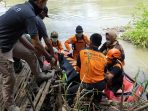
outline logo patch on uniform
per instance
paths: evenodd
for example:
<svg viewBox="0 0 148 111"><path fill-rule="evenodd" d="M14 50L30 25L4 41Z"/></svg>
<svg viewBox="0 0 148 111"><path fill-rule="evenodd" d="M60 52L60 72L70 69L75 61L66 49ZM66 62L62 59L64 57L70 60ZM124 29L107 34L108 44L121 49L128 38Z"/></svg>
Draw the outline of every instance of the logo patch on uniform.
<svg viewBox="0 0 148 111"><path fill-rule="evenodd" d="M21 8L17 7L14 7L14 10L17 12L21 11Z"/></svg>

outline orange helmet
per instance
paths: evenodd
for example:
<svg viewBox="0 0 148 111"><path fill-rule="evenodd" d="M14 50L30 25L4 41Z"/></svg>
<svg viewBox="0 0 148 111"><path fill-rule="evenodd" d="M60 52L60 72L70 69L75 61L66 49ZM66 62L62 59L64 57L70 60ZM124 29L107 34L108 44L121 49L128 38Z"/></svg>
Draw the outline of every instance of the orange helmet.
<svg viewBox="0 0 148 111"><path fill-rule="evenodd" d="M112 49L110 49L107 54L107 56L106 54L107 58L112 59L120 59L121 57L121 53L118 49L114 48Z"/></svg>

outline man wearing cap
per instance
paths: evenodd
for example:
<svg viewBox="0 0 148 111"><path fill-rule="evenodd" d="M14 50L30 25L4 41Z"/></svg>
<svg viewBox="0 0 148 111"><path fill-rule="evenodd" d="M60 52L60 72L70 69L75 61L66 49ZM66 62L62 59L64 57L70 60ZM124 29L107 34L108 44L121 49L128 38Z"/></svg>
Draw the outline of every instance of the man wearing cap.
<svg viewBox="0 0 148 111"><path fill-rule="evenodd" d="M59 37L58 33L56 31L52 31L54 32L51 32L50 41L50 43L54 49L54 52L61 52L63 49L61 41L58 39ZM48 50L47 46L46 49Z"/></svg>
<svg viewBox="0 0 148 111"><path fill-rule="evenodd" d="M47 17L48 17L48 9L46 6L38 16L36 16L36 20L37 28L39 36L39 39L40 43L43 37L45 43L48 48L51 55L54 56L54 52L51 43L50 45L50 40L47 33L46 27L43 21L44 18ZM44 58L40 52L36 51L36 52L39 62L41 69L43 69L43 62ZM24 35L29 41L30 42L32 43L32 40L29 36L31 35L25 34ZM29 51L28 52L29 54Z"/></svg>
<svg viewBox="0 0 148 111"><path fill-rule="evenodd" d="M3 84L2 88L3 96L3 100L5 104L5 108L9 111L20 111L19 107L16 106L14 100L14 91L15 79L15 75L13 65L13 50L16 44L17 42L18 44L18 39L24 43L22 46L23 48L28 47L27 44L23 38L21 38L21 35L25 32L23 31L27 29L28 34L30 34L32 41L34 47L30 48L32 51L33 52L36 50L44 55L52 61L52 57L51 56L44 48L39 40L38 29L37 31L36 20L36 15L38 15L42 10L45 6L47 2L47 0L29 0L29 1L23 4L19 4L12 7L7 11L4 15L0 16L0 74L2 74L2 80ZM37 63L36 58L34 55L35 59L33 57L34 63ZM36 77L40 77L40 76L36 74Z"/></svg>
<svg viewBox="0 0 148 111"><path fill-rule="evenodd" d="M39 35L39 38L40 42L43 37L45 44L47 47L51 55L54 56L54 53L52 45L50 43L50 38L48 36L45 24L44 24L43 20L45 17L49 17L48 14L48 9L46 6L41 13L36 17L37 21L37 27ZM40 54L38 55L39 57L39 61L42 68L43 66L43 56L40 56Z"/></svg>
<svg viewBox="0 0 148 111"><path fill-rule="evenodd" d="M90 42L87 36L83 34L83 30L82 26L78 25L76 28L76 34L67 40L66 40L64 44L65 44L66 49L69 51L72 49L73 51L73 58L76 59L77 59L77 55L79 54L80 50L85 49L88 45L89 47ZM71 44L72 44L72 48L68 45Z"/></svg>

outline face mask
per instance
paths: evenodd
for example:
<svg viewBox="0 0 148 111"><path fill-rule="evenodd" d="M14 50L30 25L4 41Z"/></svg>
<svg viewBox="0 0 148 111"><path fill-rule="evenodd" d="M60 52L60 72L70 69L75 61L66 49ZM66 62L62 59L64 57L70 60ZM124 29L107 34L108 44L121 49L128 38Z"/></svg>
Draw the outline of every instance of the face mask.
<svg viewBox="0 0 148 111"><path fill-rule="evenodd" d="M56 43L58 39L56 38L52 38L52 40L55 44Z"/></svg>
<svg viewBox="0 0 148 111"><path fill-rule="evenodd" d="M77 34L77 38L78 36L79 38L83 36L82 35L84 34L81 33Z"/></svg>
<svg viewBox="0 0 148 111"><path fill-rule="evenodd" d="M83 35L82 33L78 33L77 35L76 33L77 40L81 40Z"/></svg>

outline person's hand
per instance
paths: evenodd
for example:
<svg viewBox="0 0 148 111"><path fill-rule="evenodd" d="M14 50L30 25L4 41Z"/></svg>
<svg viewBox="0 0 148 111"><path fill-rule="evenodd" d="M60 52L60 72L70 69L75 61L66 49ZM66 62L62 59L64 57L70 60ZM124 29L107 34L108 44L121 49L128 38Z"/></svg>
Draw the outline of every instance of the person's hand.
<svg viewBox="0 0 148 111"><path fill-rule="evenodd" d="M34 51L37 56L38 57L42 56L42 52L38 51L40 50L35 49Z"/></svg>
<svg viewBox="0 0 148 111"><path fill-rule="evenodd" d="M51 66L52 67L56 66L56 60L53 56L50 62Z"/></svg>
<svg viewBox="0 0 148 111"><path fill-rule="evenodd" d="M114 76L112 76L114 75L108 72L106 75L106 79L109 81L111 81Z"/></svg>
<svg viewBox="0 0 148 111"><path fill-rule="evenodd" d="M67 50L63 50L68 53L71 51Z"/></svg>
<svg viewBox="0 0 148 111"><path fill-rule="evenodd" d="M70 51L66 50L64 50L64 55L67 56L70 54Z"/></svg>

